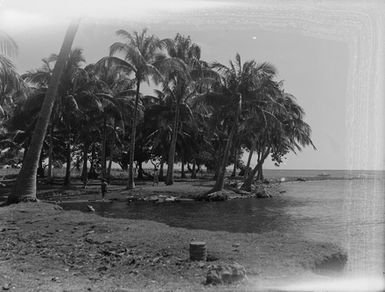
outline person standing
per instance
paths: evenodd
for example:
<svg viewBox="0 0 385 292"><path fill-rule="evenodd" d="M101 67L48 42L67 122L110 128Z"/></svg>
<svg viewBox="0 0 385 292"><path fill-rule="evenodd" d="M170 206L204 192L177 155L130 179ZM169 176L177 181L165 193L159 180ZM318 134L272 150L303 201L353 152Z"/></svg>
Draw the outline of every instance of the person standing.
<svg viewBox="0 0 385 292"><path fill-rule="evenodd" d="M154 187L156 183L157 187L159 183L159 172L157 168L155 168L154 171L154 178L153 185Z"/></svg>

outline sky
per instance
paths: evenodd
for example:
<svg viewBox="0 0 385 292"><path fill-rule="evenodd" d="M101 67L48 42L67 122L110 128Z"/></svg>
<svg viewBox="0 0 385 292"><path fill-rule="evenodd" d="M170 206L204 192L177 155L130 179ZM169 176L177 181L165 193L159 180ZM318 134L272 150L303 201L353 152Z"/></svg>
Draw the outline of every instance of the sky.
<svg viewBox="0 0 385 292"><path fill-rule="evenodd" d="M58 52L71 16L83 16L73 47L83 48L87 63L91 63L107 55L109 46L115 41L119 40L114 31L122 28L131 31L147 27L150 33L162 38L175 36L177 32L191 36L192 40L201 46L203 59L207 61L217 61L227 64L230 59L234 59L236 52L240 53L243 61L254 59L258 62L271 62L278 70L278 80L284 80L285 91L293 94L306 113L305 119L312 127L312 138L318 150L307 148L300 153L288 155L281 169L347 169L347 130L346 126L347 86L349 63L349 48L343 40L334 40L313 37L293 28L278 31L267 30L258 26L249 25L243 15L247 12L241 4L229 1L143 1L137 2L116 0L104 1L42 1L0 0L0 27L16 41L19 47L18 56L13 59L20 73L39 67L43 58ZM226 19L234 14L238 14L239 21L229 23ZM257 6L252 17L259 17ZM273 164L267 161L266 168L274 168ZM77 9L72 8L77 5Z"/></svg>

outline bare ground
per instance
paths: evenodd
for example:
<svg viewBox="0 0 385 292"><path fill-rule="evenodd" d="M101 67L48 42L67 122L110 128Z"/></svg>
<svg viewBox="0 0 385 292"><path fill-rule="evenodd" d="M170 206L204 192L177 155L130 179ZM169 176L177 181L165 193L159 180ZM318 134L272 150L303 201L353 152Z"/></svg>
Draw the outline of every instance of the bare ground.
<svg viewBox="0 0 385 292"><path fill-rule="evenodd" d="M306 241L289 234L275 233L245 234L176 228L152 221L105 218L76 211L63 211L54 204L42 203L23 203L0 208L0 285L13 291L158 291L255 290L259 288L265 291L267 286L304 277L317 277L311 271L317 264L332 254L341 252L339 248L331 244ZM210 287L203 285L209 264L217 264L223 262L236 262L245 266L249 279L233 286ZM202 240L206 242L211 262L190 262L188 249L190 240ZM241 243L238 249L233 248L233 243ZM174 186L176 193L181 187Z"/></svg>

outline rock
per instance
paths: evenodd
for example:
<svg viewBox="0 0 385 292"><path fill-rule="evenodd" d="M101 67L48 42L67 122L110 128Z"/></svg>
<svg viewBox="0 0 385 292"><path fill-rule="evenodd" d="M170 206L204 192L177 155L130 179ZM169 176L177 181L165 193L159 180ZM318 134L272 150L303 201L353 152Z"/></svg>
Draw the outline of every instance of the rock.
<svg viewBox="0 0 385 292"><path fill-rule="evenodd" d="M186 198L177 198L176 197L175 202L194 202L195 200L194 199Z"/></svg>
<svg viewBox="0 0 385 292"><path fill-rule="evenodd" d="M299 177L295 180L305 182L306 180L306 179L302 177Z"/></svg>
<svg viewBox="0 0 385 292"><path fill-rule="evenodd" d="M206 285L211 284L215 285L220 284L230 284L235 282L240 281L246 278L246 273L245 269L242 265L235 263L231 264L213 265L209 267L206 278Z"/></svg>
<svg viewBox="0 0 385 292"><path fill-rule="evenodd" d="M343 251L339 251L339 252L332 253L331 255L327 256L316 262L313 271L319 274L325 274L323 275L333 274L343 271L346 265L348 258L348 257L347 253Z"/></svg>
<svg viewBox="0 0 385 292"><path fill-rule="evenodd" d="M207 261L208 261L210 262L219 260L219 256L215 254L212 253L208 253L207 256Z"/></svg>
<svg viewBox="0 0 385 292"><path fill-rule="evenodd" d="M270 198L271 196L265 191L260 191L262 192L258 192L254 195L258 198Z"/></svg>
<svg viewBox="0 0 385 292"><path fill-rule="evenodd" d="M228 196L227 192L223 191L216 191L218 192L214 192L207 195L205 200L208 201L224 201L228 200Z"/></svg>
<svg viewBox="0 0 385 292"><path fill-rule="evenodd" d="M2 290L9 290L10 289L10 285L11 284L7 283L2 286Z"/></svg>
<svg viewBox="0 0 385 292"><path fill-rule="evenodd" d="M63 210L63 208L62 207L58 205L54 205L54 210Z"/></svg>
<svg viewBox="0 0 385 292"><path fill-rule="evenodd" d="M151 195L147 200L150 202L155 202L159 200L159 197L156 195Z"/></svg>
<svg viewBox="0 0 385 292"><path fill-rule="evenodd" d="M89 205L87 205L87 210L90 212L95 212L95 208L94 210L93 206Z"/></svg>
<svg viewBox="0 0 385 292"><path fill-rule="evenodd" d="M177 197L170 196L166 198L165 201L166 202L175 202L176 198Z"/></svg>

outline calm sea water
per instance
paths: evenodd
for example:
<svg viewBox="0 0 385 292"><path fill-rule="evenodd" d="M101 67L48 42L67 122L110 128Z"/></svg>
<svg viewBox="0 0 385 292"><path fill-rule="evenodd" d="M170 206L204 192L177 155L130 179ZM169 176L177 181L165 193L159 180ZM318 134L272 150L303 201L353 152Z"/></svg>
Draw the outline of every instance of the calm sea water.
<svg viewBox="0 0 385 292"><path fill-rule="evenodd" d="M145 204L141 203L129 205L123 203L101 204L95 205L97 213L103 216L137 219L147 219L165 223L171 226L195 229L218 230L233 232L239 232L260 233L272 231L293 233L305 238L326 242L333 242L344 248L348 253L348 262L345 273L352 274L382 274L384 265L384 205L385 183L383 172L359 172L333 171L330 176L349 177L366 177L365 179L345 180L330 180L283 183L282 187L287 193L273 199L250 199L211 203L198 202L171 204ZM291 171L290 176L316 176L320 171L312 173L299 171L295 172ZM66 204L65 209L81 209L85 206ZM283 177L288 176L288 171L281 171L274 176ZM268 170L264 174L269 175Z"/></svg>

